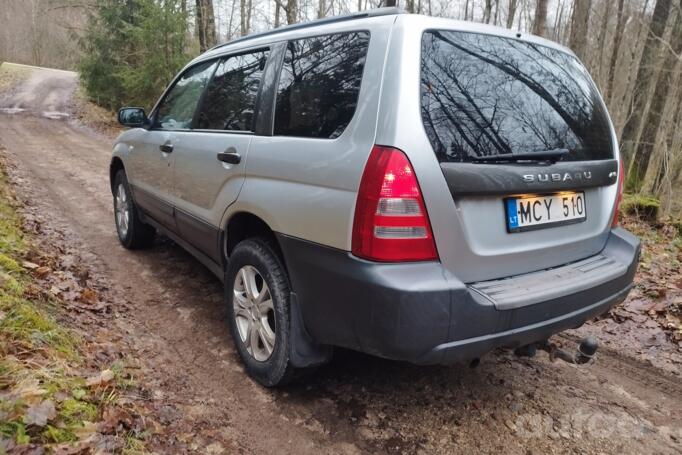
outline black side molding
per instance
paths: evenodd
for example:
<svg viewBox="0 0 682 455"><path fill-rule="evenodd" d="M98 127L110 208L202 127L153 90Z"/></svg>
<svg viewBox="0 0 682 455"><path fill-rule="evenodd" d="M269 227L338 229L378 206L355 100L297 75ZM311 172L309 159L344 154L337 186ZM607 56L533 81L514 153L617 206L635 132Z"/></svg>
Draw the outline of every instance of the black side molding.
<svg viewBox="0 0 682 455"><path fill-rule="evenodd" d="M560 162L553 164L520 164L515 163L501 164L466 163L441 163L440 165L451 193L454 197L461 196L503 195L516 194L552 192L566 190L577 190L611 185L617 183L618 164L617 160Z"/></svg>

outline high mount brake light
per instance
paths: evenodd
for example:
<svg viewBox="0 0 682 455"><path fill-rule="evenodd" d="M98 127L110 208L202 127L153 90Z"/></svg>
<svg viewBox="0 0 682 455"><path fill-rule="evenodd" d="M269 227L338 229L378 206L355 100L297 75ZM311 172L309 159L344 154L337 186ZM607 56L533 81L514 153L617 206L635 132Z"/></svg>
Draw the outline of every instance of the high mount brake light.
<svg viewBox="0 0 682 455"><path fill-rule="evenodd" d="M406 155L401 151L395 148L374 145L367 163L361 181L357 199L353 229L352 246L353 255L374 261L389 262L422 261L438 260L438 256L430 224L419 185L413 169Z"/></svg>

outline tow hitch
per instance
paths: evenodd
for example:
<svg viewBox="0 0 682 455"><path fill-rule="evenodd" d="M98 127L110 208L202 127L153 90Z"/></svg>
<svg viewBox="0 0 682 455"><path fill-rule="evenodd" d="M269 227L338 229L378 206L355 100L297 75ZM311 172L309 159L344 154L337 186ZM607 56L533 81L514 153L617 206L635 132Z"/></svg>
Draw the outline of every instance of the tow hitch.
<svg viewBox="0 0 682 455"><path fill-rule="evenodd" d="M547 352L551 361L560 360L573 364L580 365L585 364L594 358L598 347L598 343L596 339L589 337L581 341L578 348L574 354L565 351L557 346L556 344L546 340L517 348L514 352L517 356L530 357L534 357L538 348Z"/></svg>

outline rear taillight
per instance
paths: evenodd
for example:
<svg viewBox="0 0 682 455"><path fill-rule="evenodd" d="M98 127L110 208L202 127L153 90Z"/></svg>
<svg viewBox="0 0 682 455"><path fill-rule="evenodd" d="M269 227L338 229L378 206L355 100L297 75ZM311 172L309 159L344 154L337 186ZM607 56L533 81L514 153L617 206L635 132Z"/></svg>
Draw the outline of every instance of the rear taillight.
<svg viewBox="0 0 682 455"><path fill-rule="evenodd" d="M398 149L374 145L363 174L358 194L353 228L352 251L354 255L370 260L388 262L437 260L438 257L432 232L421 191L412 167L405 154Z"/></svg>
<svg viewBox="0 0 682 455"><path fill-rule="evenodd" d="M619 211L622 198L624 181L625 177L623 161L622 162L622 158L619 162L618 178L617 185L618 185L616 198L614 208L614 213L611 226L614 228L618 226L619 222Z"/></svg>

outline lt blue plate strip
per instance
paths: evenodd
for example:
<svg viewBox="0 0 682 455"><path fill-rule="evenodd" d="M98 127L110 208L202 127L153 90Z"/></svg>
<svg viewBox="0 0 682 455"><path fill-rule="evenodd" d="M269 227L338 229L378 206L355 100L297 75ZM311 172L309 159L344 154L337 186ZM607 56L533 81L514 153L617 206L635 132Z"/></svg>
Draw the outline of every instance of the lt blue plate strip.
<svg viewBox="0 0 682 455"><path fill-rule="evenodd" d="M518 220L516 200L517 199L511 198L506 200L507 206L507 217L508 227L511 229L519 227Z"/></svg>

